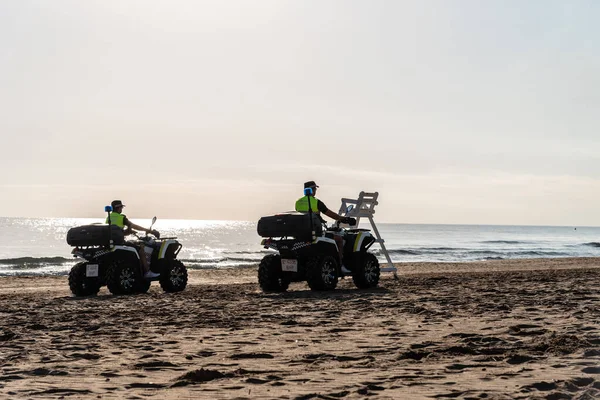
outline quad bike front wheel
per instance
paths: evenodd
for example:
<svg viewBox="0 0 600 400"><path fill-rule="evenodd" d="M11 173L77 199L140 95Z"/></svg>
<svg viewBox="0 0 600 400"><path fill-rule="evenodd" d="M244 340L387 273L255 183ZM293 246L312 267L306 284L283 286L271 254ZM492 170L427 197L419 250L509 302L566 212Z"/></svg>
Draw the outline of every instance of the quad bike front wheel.
<svg viewBox="0 0 600 400"><path fill-rule="evenodd" d="M339 276L338 275L337 260L331 256L317 256L319 257L314 257L308 260L307 265L307 282L311 290L320 291L334 290L337 285Z"/></svg>
<svg viewBox="0 0 600 400"><path fill-rule="evenodd" d="M380 279L380 267L379 262L373 253L359 253L353 258L352 275L353 280L357 288L364 289L377 287Z"/></svg>
<svg viewBox="0 0 600 400"><path fill-rule="evenodd" d="M259 265L258 272L258 277L259 285L264 293L271 292L284 292L288 289L290 281L282 278L281 261L280 255L276 254L269 254L262 259Z"/></svg>
<svg viewBox="0 0 600 400"><path fill-rule="evenodd" d="M183 291L187 285L188 277L187 269L182 262L176 259L167 260L164 268L161 273L159 280L162 288L165 292L176 292Z"/></svg>
<svg viewBox="0 0 600 400"><path fill-rule="evenodd" d="M87 277L86 274L87 262L81 262L73 266L69 274L69 285L71 292L77 296L87 296L96 295L99 291L101 286L97 277Z"/></svg>
<svg viewBox="0 0 600 400"><path fill-rule="evenodd" d="M142 283L143 278L141 274L140 266L132 260L129 260L115 260L109 265L107 273L107 286L110 292L115 295L128 294L132 294L139 291L140 284Z"/></svg>

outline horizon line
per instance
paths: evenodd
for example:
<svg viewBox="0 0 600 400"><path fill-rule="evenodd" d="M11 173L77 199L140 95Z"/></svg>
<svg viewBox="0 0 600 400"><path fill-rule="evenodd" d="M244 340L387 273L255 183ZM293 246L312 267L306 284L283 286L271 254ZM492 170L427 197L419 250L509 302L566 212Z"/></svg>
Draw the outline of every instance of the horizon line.
<svg viewBox="0 0 600 400"><path fill-rule="evenodd" d="M376 223L390 225L427 225L431 226L435 225L452 226L484 226L513 227L545 227L568 228L600 228L600 226L590 225L560 225L520 224L504 224L482 223L428 223L406 222L396 222L376 221ZM157 218L158 220L183 221L199 221L222 222L251 222L255 223L258 221L248 220L222 219L203 219L181 218ZM0 218L13 219L102 219L98 217L50 217L32 216L28 217L18 216L0 216ZM131 219L151 220L153 217L136 217ZM363 218L363 221L368 219L367 218Z"/></svg>

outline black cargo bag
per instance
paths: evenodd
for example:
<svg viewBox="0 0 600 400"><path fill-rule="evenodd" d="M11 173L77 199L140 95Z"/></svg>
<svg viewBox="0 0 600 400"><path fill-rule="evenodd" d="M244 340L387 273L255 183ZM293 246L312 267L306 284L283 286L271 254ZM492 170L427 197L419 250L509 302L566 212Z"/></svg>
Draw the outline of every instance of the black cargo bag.
<svg viewBox="0 0 600 400"><path fill-rule="evenodd" d="M305 239L309 240L311 237L311 231L310 216L312 216L312 228L316 235L322 235L322 224L320 216L314 213L310 214L306 213L291 212L263 217L258 221L257 229L258 233L261 237L292 237L300 239Z"/></svg>
<svg viewBox="0 0 600 400"><path fill-rule="evenodd" d="M123 229L115 225L99 224L94 224L92 225L86 225L73 228L70 229L67 234L67 243L72 246L109 246L111 237L114 245L124 244L124 234Z"/></svg>

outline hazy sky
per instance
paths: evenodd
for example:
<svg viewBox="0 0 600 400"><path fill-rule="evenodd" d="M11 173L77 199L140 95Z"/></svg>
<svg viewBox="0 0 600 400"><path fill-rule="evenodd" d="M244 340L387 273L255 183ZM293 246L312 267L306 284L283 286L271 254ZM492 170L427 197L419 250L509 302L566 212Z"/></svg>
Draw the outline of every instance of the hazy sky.
<svg viewBox="0 0 600 400"><path fill-rule="evenodd" d="M600 225L600 1L529 1L427 0L407 1L249 0L245 1L71 0L0 0L0 216L102 216L103 206L115 197L124 200L129 217L255 220L260 216L292 208L305 180L316 180L321 187L318 195L331 209L338 210L340 196L353 197L361 191L379 191L381 202L376 216L381 222Z"/></svg>

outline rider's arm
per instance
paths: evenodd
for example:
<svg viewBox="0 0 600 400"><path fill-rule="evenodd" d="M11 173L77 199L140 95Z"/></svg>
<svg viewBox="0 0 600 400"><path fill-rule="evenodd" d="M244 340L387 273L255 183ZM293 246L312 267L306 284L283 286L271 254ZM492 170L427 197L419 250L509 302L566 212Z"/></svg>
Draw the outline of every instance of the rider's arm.
<svg viewBox="0 0 600 400"><path fill-rule="evenodd" d="M346 217L343 217L337 214L330 210L327 210L324 214L331 218L338 221L343 219Z"/></svg>
<svg viewBox="0 0 600 400"><path fill-rule="evenodd" d="M130 229L134 229L139 231L143 231L147 233L149 233L152 231L146 228L145 228L133 223L125 217L124 218L124 225L128 227Z"/></svg>
<svg viewBox="0 0 600 400"><path fill-rule="evenodd" d="M328 209L325 205L325 204L318 200L318 207L320 212L337 221L339 221L343 223L349 223L354 225L357 222L352 218L353 219L343 216L342 216Z"/></svg>
<svg viewBox="0 0 600 400"><path fill-rule="evenodd" d="M131 229L132 228L139 231L143 231L147 233L150 233L151 231L150 229L142 227L136 224L132 223L130 225Z"/></svg>
<svg viewBox="0 0 600 400"><path fill-rule="evenodd" d="M319 212L320 212L335 220L341 220L343 217L328 209L324 203L322 201L318 200L318 208Z"/></svg>

